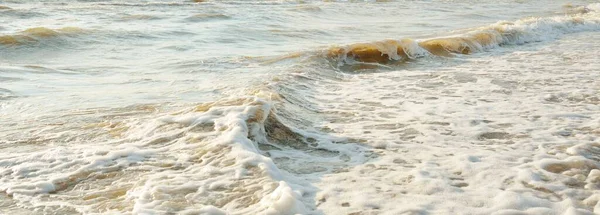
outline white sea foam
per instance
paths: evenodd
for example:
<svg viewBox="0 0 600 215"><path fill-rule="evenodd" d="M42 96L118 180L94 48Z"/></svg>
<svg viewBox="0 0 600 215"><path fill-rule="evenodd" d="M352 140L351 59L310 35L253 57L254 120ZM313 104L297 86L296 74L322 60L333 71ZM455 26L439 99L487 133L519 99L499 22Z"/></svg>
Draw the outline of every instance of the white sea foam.
<svg viewBox="0 0 600 215"><path fill-rule="evenodd" d="M326 106L335 108L329 115L330 122L322 124L340 135L368 139L367 144L375 147L380 156L377 160L359 166L346 173L325 176L318 186L323 190L317 195L326 200L320 207L326 213L345 213L418 214L422 213L447 214L598 214L597 170L600 166L598 154L599 102L597 93L599 65L593 57L599 53L598 45L590 45L587 41L595 41L599 37L593 32L585 32L537 45L500 47L491 52L462 58L457 62L425 69L420 67L390 72L345 75L343 85L324 84L314 88L314 96Z"/></svg>
<svg viewBox="0 0 600 215"><path fill-rule="evenodd" d="M306 213L306 209L301 200L302 191L291 188L271 159L262 155L256 144L248 137L264 135L264 122L269 115L271 106L268 102L258 99L249 98L236 103L232 106L212 107L206 112L200 113L194 112L177 116L164 116L154 123L144 125L136 128L138 122L133 123L127 133L127 144L113 145L108 143L66 148L61 147L35 153L23 153L27 156L19 156L3 157L2 162L3 169L1 189L17 200L30 201L31 207L38 207L47 203L32 201L42 194L64 192L74 195L84 195L83 200L100 200L104 198L113 198L118 201L133 202L132 212L142 214L167 212L177 208L190 213L222 214L242 210L236 213L258 213L275 214ZM102 179L110 177L101 174L124 174L115 181L126 185L130 179L128 192L111 197L110 189L93 193L80 193L78 189L85 190L90 178ZM83 212L90 212L106 204L106 199L98 203L84 201L83 205L74 209ZM137 172L141 172L136 178L129 178L125 175ZM182 154L170 154L181 150L187 150ZM221 209L216 208L212 205L219 205ZM110 151L102 150L111 147ZM160 163L153 164L149 160ZM161 128L175 126L169 129Z"/></svg>

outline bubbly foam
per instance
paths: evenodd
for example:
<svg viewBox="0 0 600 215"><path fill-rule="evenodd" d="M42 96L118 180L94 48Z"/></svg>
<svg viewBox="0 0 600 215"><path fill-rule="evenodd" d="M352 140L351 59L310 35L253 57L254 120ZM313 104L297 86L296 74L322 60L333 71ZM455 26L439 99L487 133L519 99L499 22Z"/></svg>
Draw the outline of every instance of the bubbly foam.
<svg viewBox="0 0 600 215"><path fill-rule="evenodd" d="M380 159L357 166L348 172L326 176L318 186L323 190L316 196L323 199L320 207L325 214L346 213L417 214L421 213L460 214L598 214L597 188L598 150L598 118L597 73L589 72L600 66L593 57L598 53L598 46L585 42L599 37L593 32L585 32L544 44L525 47L499 47L496 52L471 58L463 58L459 63L424 69L420 67L381 73L369 73L349 75L339 84L334 82L314 87L314 97L324 106L333 108L326 118L325 126L344 136L365 138L381 155Z"/></svg>
<svg viewBox="0 0 600 215"><path fill-rule="evenodd" d="M91 124L84 129L108 128L107 133L115 140L91 147L86 145L74 148L51 148L34 153L24 153L25 157L17 155L3 157L2 166L11 166L2 170L3 180L0 190L23 206L32 208L45 207L60 202L44 201L39 198L45 194L58 194L66 196L76 204L62 206L84 213L130 211L137 213L161 213L170 212L224 214L228 213L305 214L309 211L302 186L288 184L297 179L278 168L270 157L281 159L294 152L280 150L306 150L306 154L319 147L310 146L300 134L278 121L272 109L272 102L255 97L227 99L201 105L186 111L163 116L151 123L137 121ZM101 189L101 184L120 184ZM257 92L257 96L270 93ZM110 147L111 151L104 151L104 147ZM54 168L46 168L46 162ZM182 153L172 154L173 150Z"/></svg>

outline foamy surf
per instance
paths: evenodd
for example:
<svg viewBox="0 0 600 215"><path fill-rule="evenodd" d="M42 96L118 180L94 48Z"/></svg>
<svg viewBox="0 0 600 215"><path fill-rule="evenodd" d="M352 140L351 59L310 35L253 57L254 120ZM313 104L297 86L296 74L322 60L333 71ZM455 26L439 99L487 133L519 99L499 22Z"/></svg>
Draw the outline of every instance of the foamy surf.
<svg viewBox="0 0 600 215"><path fill-rule="evenodd" d="M85 213L110 213L128 211L138 214L170 213L176 211L186 214L306 214L315 209L307 206L306 191L313 191L303 186L303 179L296 178L294 174L309 174L315 171L305 168L314 164L310 160L324 155L311 155L313 150L329 151L322 146L328 139L320 138L319 143L310 144L309 138L281 123L273 110L273 102L258 97L233 98L200 105L194 108L166 115L150 121L136 121L93 124L85 128L110 128L106 132L115 139L99 145L70 148L52 148L25 156L13 155L3 157L2 166L12 166L2 171L3 183L0 188L7 197L28 208L51 208L55 205L64 213L76 212ZM283 173L271 159L289 159L288 154L304 164L304 172L296 172L292 165ZM75 203L67 205L60 204L62 200L50 201L39 199L48 194L58 194ZM341 152L333 151L323 162L337 162L343 166L339 158ZM103 188L99 187L116 183L120 186ZM53 168L47 169L43 163L49 163ZM331 167L319 171L334 171ZM258 92L258 96L271 93ZM110 146L110 151L102 150Z"/></svg>
<svg viewBox="0 0 600 215"><path fill-rule="evenodd" d="M598 210L596 174L599 163L597 158L598 120L597 73L590 72L599 65L590 57L598 53L596 47L580 41L584 38L596 40L597 34L585 32L568 39L557 39L548 45L523 47L508 47L498 54L468 58L460 64L423 69L412 68L394 72L357 74L347 78L343 85L334 84L316 87L315 99L327 101L326 106L337 108L328 127L349 137L362 137L382 155L380 159L357 167L349 172L325 177L319 187L325 188L317 195L323 202L324 213L354 213L411 214L596 214ZM328 90L339 86L335 92ZM368 113L356 110L371 110Z"/></svg>

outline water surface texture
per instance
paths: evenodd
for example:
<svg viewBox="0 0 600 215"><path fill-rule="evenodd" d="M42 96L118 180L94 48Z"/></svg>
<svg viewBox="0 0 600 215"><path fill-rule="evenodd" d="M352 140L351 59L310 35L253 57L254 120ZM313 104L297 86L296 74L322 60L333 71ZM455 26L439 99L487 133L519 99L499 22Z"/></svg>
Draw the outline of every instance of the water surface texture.
<svg viewBox="0 0 600 215"><path fill-rule="evenodd" d="M600 3L596 1L512 0L284 1L258 1L16 0L0 0L0 214L350 214L354 215L399 214L600 214Z"/></svg>

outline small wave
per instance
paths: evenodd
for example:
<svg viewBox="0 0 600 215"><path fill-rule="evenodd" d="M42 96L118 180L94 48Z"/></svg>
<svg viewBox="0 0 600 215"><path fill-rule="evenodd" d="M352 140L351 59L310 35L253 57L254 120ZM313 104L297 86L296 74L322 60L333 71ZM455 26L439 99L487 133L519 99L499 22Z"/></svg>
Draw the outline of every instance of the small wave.
<svg viewBox="0 0 600 215"><path fill-rule="evenodd" d="M159 17L150 15L140 14L136 14L134 15L129 15L121 17L122 22L123 21L140 20L153 20L162 19Z"/></svg>
<svg viewBox="0 0 600 215"><path fill-rule="evenodd" d="M319 12L323 10L318 6L312 5L301 5L296 7L288 10L293 11L297 11L306 12L304 11L313 12Z"/></svg>
<svg viewBox="0 0 600 215"><path fill-rule="evenodd" d="M269 65L295 59L305 56L306 53L302 52L293 52L295 53L284 54L286 55L268 56L252 57L248 56L244 57L248 60L255 61L261 65Z"/></svg>
<svg viewBox="0 0 600 215"><path fill-rule="evenodd" d="M30 28L22 31L16 34L0 36L0 45L10 46L17 45L21 45L42 40L46 38L53 38L61 36L67 36L79 34L84 32L84 30L80 28L74 27L65 27L57 29L53 29L42 27L36 27L34 28Z"/></svg>
<svg viewBox="0 0 600 215"><path fill-rule="evenodd" d="M145 3L100 3L97 5L110 6L114 6L133 7L154 7L173 6L184 6L192 4L192 2L188 3L168 2L147 2Z"/></svg>
<svg viewBox="0 0 600 215"><path fill-rule="evenodd" d="M14 8L0 5L0 17L4 17L6 19L30 19L49 16L49 14L44 13L39 11L39 10L27 8L20 8L16 7Z"/></svg>
<svg viewBox="0 0 600 215"><path fill-rule="evenodd" d="M14 93L10 90L2 88L0 88L0 100L4 100L9 99L15 97ZM0 83L2 81L1 77L0 79Z"/></svg>
<svg viewBox="0 0 600 215"><path fill-rule="evenodd" d="M569 16L561 16L542 18L528 18L510 22L502 21L492 25L473 30L464 34L455 36L420 40L407 39L397 40L389 40L367 43L361 43L329 48L326 52L326 57L335 61L339 64L368 63L386 64L393 62L409 60L428 55L449 57L457 55L464 55L479 52L495 47L505 45L515 45L548 40L567 33L600 30L600 17L597 12L589 12L594 10L585 7L587 12Z"/></svg>
<svg viewBox="0 0 600 215"><path fill-rule="evenodd" d="M21 32L25 35L37 37L52 37L60 35L58 31L43 27L37 27L35 28L30 28L23 31Z"/></svg>
<svg viewBox="0 0 600 215"><path fill-rule="evenodd" d="M205 14L197 14L186 18L187 21L192 21L196 22L209 20L222 19L230 19L231 17L224 14L216 13L209 13Z"/></svg>
<svg viewBox="0 0 600 215"><path fill-rule="evenodd" d="M4 36L0 36L0 44L3 45L18 45L22 43L22 41L27 40L31 41L33 39L28 37L20 35L8 35Z"/></svg>

